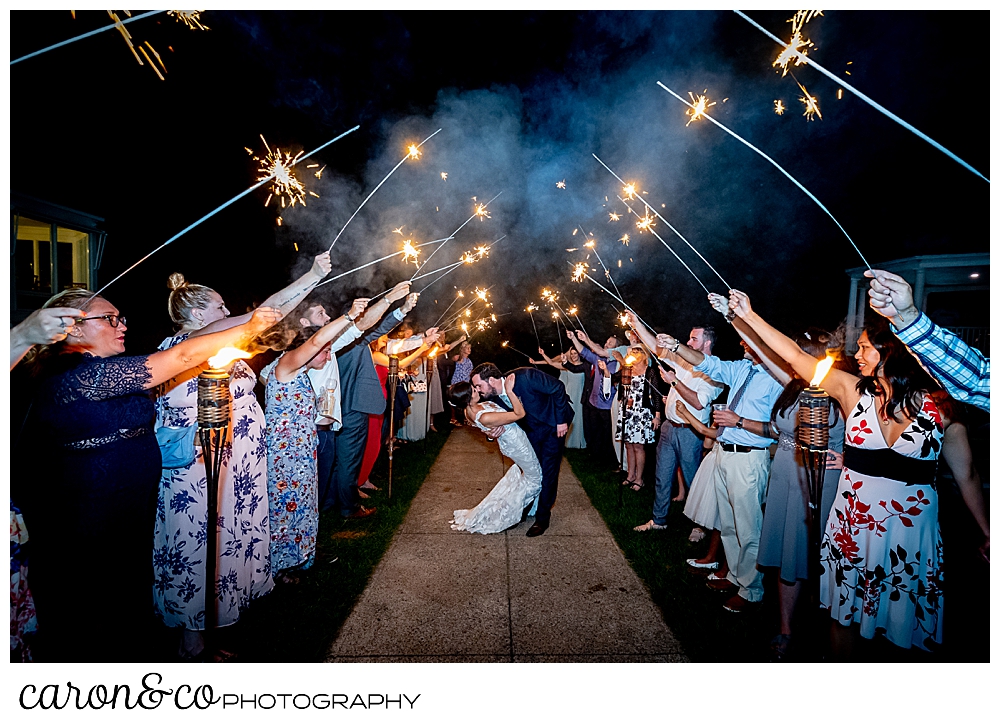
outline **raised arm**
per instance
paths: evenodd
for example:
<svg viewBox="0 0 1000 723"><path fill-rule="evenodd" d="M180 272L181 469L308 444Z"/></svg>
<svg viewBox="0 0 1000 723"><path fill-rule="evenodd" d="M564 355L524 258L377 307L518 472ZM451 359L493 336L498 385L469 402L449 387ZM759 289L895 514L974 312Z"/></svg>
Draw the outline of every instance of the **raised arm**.
<svg viewBox="0 0 1000 723"><path fill-rule="evenodd" d="M772 327L753 311L747 295L739 290L731 290L729 304L731 310L759 335L762 341L790 365L799 376L808 381L814 376L818 360L800 349L794 341ZM822 382L827 392L836 399L843 409L852 409L860 397L855 387L859 378L832 367Z"/></svg>
<svg viewBox="0 0 1000 723"><path fill-rule="evenodd" d="M559 370L566 371L561 360L555 360L547 356L544 351L540 346L538 351L542 357L545 363Z"/></svg>
<svg viewBox="0 0 1000 723"><path fill-rule="evenodd" d="M282 319L278 310L267 307L259 307L252 314L250 319L244 324L220 331L189 338L169 349L151 354L147 359L147 364L151 377L143 388L149 389L169 380L181 373L200 365L216 354L224 347L245 348L253 338Z"/></svg>
<svg viewBox="0 0 1000 723"><path fill-rule="evenodd" d="M292 378L316 356L328 344L336 339L347 330L364 311L367 304L367 299L356 299L348 313L330 322L313 334L305 343L283 355L276 366L275 373L278 381L285 382Z"/></svg>
<svg viewBox="0 0 1000 723"><path fill-rule="evenodd" d="M268 297L261 306L276 309L284 316L290 312L330 271L331 265L329 251L316 256L310 270L280 291ZM220 331L244 324L249 320L253 312L241 315L226 317L195 331L191 332L190 337L195 337Z"/></svg>
<svg viewBox="0 0 1000 723"><path fill-rule="evenodd" d="M65 339L75 320L85 315L82 310L68 307L51 307L34 311L23 321L10 331L10 367L12 370L34 345L54 344Z"/></svg>
<svg viewBox="0 0 1000 723"><path fill-rule="evenodd" d="M444 347L444 351L445 353L449 352L456 346L467 339L466 335L463 333L459 338Z"/></svg>
<svg viewBox="0 0 1000 723"><path fill-rule="evenodd" d="M504 379L504 389L510 401L513 411L493 412L486 412L481 415L479 419L480 423L487 427L494 428L515 422L524 417L525 411L520 400L514 392L515 381L515 375L511 374Z"/></svg>
<svg viewBox="0 0 1000 723"><path fill-rule="evenodd" d="M987 516L980 477L973 464L971 449L965 425L952 422L945 430L942 449L942 455L950 468L966 505L985 537L985 542L980 548L980 554L988 561L988 555L990 536Z"/></svg>
<svg viewBox="0 0 1000 723"><path fill-rule="evenodd" d="M742 319L735 316L731 321L732 326L747 344L757 355L773 376L782 386L786 386L794 376L791 368L777 353L764 343L753 329ZM708 299L713 308L724 316L729 322L729 303L726 298L718 294L710 293Z"/></svg>
<svg viewBox="0 0 1000 723"><path fill-rule="evenodd" d="M581 341L595 354L599 357L606 358L608 357L608 352L602 347L592 341L586 333L581 330L576 330L576 338ZM578 351L581 351L581 347L577 346Z"/></svg>

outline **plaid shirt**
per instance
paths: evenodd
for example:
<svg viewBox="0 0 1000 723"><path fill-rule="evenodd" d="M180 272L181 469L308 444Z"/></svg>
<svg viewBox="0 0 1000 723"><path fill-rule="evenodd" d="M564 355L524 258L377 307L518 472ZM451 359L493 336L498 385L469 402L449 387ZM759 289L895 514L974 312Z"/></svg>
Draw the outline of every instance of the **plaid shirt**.
<svg viewBox="0 0 1000 723"><path fill-rule="evenodd" d="M892 330L923 366L944 388L953 398L990 411L990 360L949 331L934 324L922 311L916 320L902 330L898 330L892 325Z"/></svg>

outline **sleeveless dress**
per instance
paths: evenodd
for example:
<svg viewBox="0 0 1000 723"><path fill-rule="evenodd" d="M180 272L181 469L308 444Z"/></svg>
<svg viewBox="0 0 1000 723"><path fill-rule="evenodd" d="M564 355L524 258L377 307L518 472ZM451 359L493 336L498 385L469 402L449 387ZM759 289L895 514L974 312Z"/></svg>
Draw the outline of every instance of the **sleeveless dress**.
<svg viewBox="0 0 1000 723"><path fill-rule="evenodd" d="M451 529L484 534L500 532L520 522L524 508L531 504L533 509L528 514L534 514L542 481L541 467L524 431L515 422L505 426L505 430L498 440L501 452L513 462L503 477L477 506L470 510L455 510ZM503 408L491 402L483 402L483 409L476 414L475 425L484 432L490 430L479 422L481 415L487 412L504 412Z"/></svg>
<svg viewBox="0 0 1000 723"><path fill-rule="evenodd" d="M715 488L715 472L719 457L719 443L716 442L702 461L690 485L683 512L686 516L698 525L707 530L719 530L719 514L718 499Z"/></svg>
<svg viewBox="0 0 1000 723"><path fill-rule="evenodd" d="M574 411L573 422L570 423L566 436L565 448L582 449L586 447L583 423L583 407L582 396L586 374L561 370L558 378L564 385Z"/></svg>
<svg viewBox="0 0 1000 723"><path fill-rule="evenodd" d="M918 415L890 449L883 438L875 397L866 392L846 421L845 461L834 505L828 518L821 549L821 603L840 624L860 623L861 636L869 639L882 632L889 641L903 648L915 646L925 650L942 641L942 549L938 519L938 497L933 481L943 434L940 412L928 395ZM874 475L873 470L893 474L889 476Z"/></svg>
<svg viewBox="0 0 1000 723"><path fill-rule="evenodd" d="M423 358L413 369L417 372L408 378L411 386L423 385L423 391L408 391L410 406L405 415L405 422L396 434L399 439L412 442L421 440L425 438L428 430L428 377L426 365L430 362Z"/></svg>
<svg viewBox="0 0 1000 723"><path fill-rule="evenodd" d="M315 423L316 409L315 393L306 371L302 370L289 382L278 382L274 369L279 361L275 360L261 372L267 379L265 390L267 435L267 486L270 515L270 552L273 572L299 567L308 570L315 560L319 516L317 462L318 436Z"/></svg>
<svg viewBox="0 0 1000 723"><path fill-rule="evenodd" d="M238 360L230 370L231 423L223 453L220 477L218 536L218 626L234 625L251 601L274 589L268 545L269 536L264 415L255 396L256 377L249 366ZM197 445L195 459L185 467L161 470L154 533L153 571L154 575L153 596L157 615L165 626L203 631L205 624L204 600L207 551L206 473L201 448ZM186 427L197 424L197 377L185 381L171 380L160 387L156 402L157 426ZM160 350L168 349L189 337L186 332L162 341Z"/></svg>

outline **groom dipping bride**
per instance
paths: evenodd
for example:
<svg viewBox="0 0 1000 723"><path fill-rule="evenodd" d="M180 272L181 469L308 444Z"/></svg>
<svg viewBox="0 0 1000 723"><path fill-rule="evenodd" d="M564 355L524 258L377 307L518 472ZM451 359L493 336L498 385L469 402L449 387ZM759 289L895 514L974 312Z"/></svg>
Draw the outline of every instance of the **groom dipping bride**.
<svg viewBox="0 0 1000 723"><path fill-rule="evenodd" d="M452 403L464 412L467 420L499 442L501 452L515 463L480 504L472 510L456 510L452 528L485 534L500 532L518 524L533 514L536 520L527 532L528 537L540 536L548 527L556 495L564 438L574 413L563 383L534 368L521 367L504 376L493 363L483 363L472 371L471 384L463 382L451 386Z"/></svg>

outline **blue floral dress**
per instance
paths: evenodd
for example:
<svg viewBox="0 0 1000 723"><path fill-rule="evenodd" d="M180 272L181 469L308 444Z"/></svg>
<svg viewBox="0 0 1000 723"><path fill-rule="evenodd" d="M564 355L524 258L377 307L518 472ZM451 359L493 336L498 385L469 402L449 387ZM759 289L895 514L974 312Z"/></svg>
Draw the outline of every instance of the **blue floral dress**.
<svg viewBox="0 0 1000 723"><path fill-rule="evenodd" d="M268 495L270 514L270 551L274 573L296 567L307 570L314 563L319 518L318 499L316 408L315 393L304 369L287 383L278 381L274 372L278 359L261 371L261 377L266 378L265 397L266 402Z"/></svg>
<svg viewBox="0 0 1000 723"><path fill-rule="evenodd" d="M218 528L218 626L233 625L251 601L271 591L274 587L268 550L269 531L266 489L266 444L264 430L264 416L253 392L257 379L248 365L238 360L230 371L231 425L222 457ZM206 473L200 447L195 447L196 458L185 467L161 470L154 535L154 598L157 615L166 626L200 630L205 627L204 591L207 551ZM197 424L197 377L190 372L161 386L156 402L157 426L186 427ZM164 340L159 349L165 350L188 338L186 333Z"/></svg>

